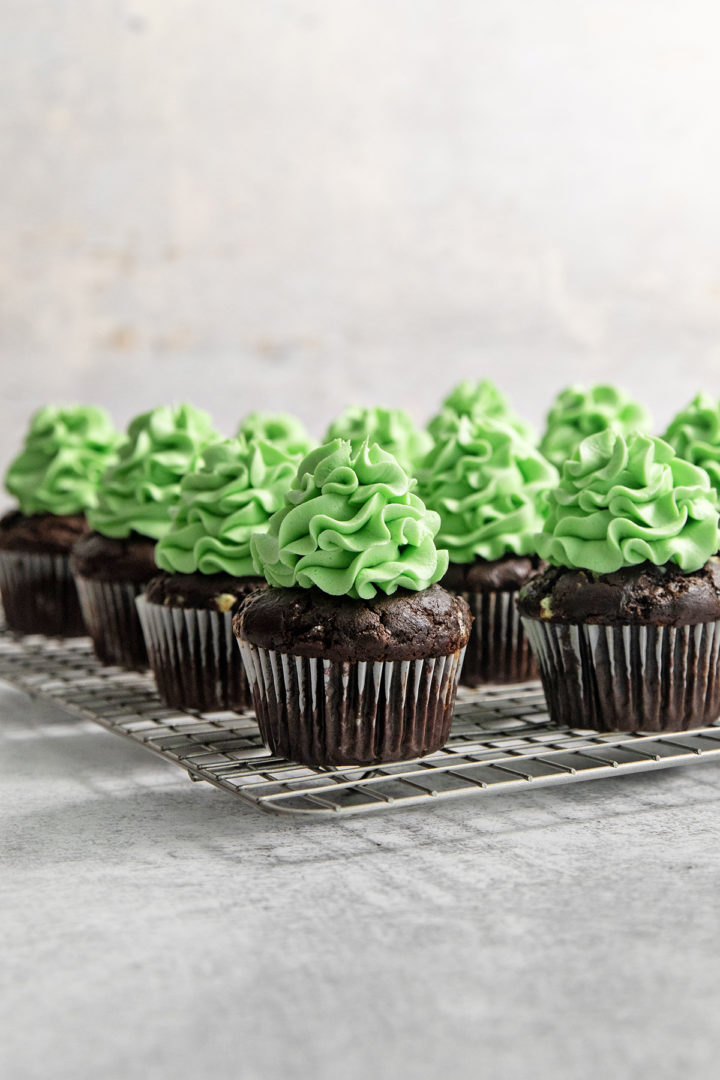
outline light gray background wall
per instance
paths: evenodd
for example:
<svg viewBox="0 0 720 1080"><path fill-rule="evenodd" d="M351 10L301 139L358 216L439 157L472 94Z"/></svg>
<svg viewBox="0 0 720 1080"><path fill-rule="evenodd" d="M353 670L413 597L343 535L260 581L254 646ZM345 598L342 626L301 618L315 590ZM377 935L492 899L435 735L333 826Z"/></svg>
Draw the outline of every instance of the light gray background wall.
<svg viewBox="0 0 720 1080"><path fill-rule="evenodd" d="M251 407L295 407L316 430L348 400L383 401L428 414L448 385L462 375L493 375L536 420L557 387L573 378L620 380L651 403L660 423L701 384L720 392L719 9L711 0L448 0L62 0L3 0L0 5L1 463L12 453L29 409L45 399L93 398L109 405L119 420L160 400L188 398L211 409L225 429Z"/></svg>

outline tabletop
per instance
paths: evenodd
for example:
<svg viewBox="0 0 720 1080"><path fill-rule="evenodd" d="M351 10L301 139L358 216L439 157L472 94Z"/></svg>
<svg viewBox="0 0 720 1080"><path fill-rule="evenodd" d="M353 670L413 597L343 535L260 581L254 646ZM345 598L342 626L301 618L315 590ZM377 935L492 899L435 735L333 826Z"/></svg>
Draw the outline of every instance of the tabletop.
<svg viewBox="0 0 720 1080"><path fill-rule="evenodd" d="M0 1064L9 1078L162 1077L304 1078L386 1076L436 1077L442 1070L469 1079L488 1069L503 1077L605 1077L610 1059L615 1077L711 1076L720 991L717 980L720 764L712 761L659 772L359 818L307 821L267 816L97 727L0 684L0 795L5 869L1 882L7 998Z"/></svg>

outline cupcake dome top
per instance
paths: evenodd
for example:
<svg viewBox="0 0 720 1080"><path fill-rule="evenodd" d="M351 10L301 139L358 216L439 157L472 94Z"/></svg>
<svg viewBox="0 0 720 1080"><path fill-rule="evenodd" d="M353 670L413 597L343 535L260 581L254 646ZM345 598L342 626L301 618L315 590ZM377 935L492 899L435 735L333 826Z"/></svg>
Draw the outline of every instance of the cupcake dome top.
<svg viewBox="0 0 720 1080"><path fill-rule="evenodd" d="M525 555L535 553L534 535L542 528L546 494L558 481L557 471L536 449L508 424L488 419L473 419L462 417L456 431L445 436L428 456L421 471L420 493L427 506L439 514L441 523L436 542L448 549L451 563L470 563L477 559L496 560L507 554Z"/></svg>
<svg viewBox="0 0 720 1080"><path fill-rule="evenodd" d="M22 450L11 463L6 472L5 483L8 492L17 498L22 513L28 515L44 513L64 515L81 513L95 506L98 498L97 489L101 477L112 460L120 437L115 430L108 414L100 408L86 405L60 406L48 405L35 412L31 418Z"/></svg>
<svg viewBox="0 0 720 1080"><path fill-rule="evenodd" d="M339 438L349 440L356 451L365 440L377 444L385 451L393 455L405 470L412 473L419 461L430 448L432 441L429 435L417 427L409 413L404 410L379 407L350 406L330 425L325 437L326 442Z"/></svg>
<svg viewBox="0 0 720 1080"><path fill-rule="evenodd" d="M462 417L480 420L487 418L502 421L511 426L530 442L536 441L536 435L531 425L519 417L511 407L506 397L490 379L466 380L459 383L443 401L441 411L428 423L428 430L434 441L440 441L447 435L455 432Z"/></svg>
<svg viewBox="0 0 720 1080"><path fill-rule="evenodd" d="M671 421L663 437L675 450L680 457L704 469L708 473L714 492L716 503L720 503L720 402L705 393L700 393L682 410Z"/></svg>
<svg viewBox="0 0 720 1080"><path fill-rule="evenodd" d="M355 451L348 440L335 439L311 452L300 465L294 484L285 496L283 506L272 516L267 533L252 536L251 547L257 569L273 587L315 587L331 595L371 600L379 591L392 596L400 587L418 592L443 577L448 565L448 552L437 549L434 540L440 525L438 514L428 510L413 490L414 483L395 458L376 445L365 442Z"/></svg>
<svg viewBox="0 0 720 1080"><path fill-rule="evenodd" d="M133 532L157 540L169 530L171 522L171 511L178 501L182 477L196 467L206 446L219 438L207 413L186 404L169 407L160 407L137 416L129 425L126 438L118 450L117 461L104 476L99 491L98 506L87 515L92 528L108 537L125 538Z"/></svg>
<svg viewBox="0 0 720 1080"><path fill-rule="evenodd" d="M300 420L289 413L256 411L247 415L240 424L237 433L237 437L243 437L249 440L262 440L270 443L291 454L303 455L308 453L315 443Z"/></svg>
<svg viewBox="0 0 720 1080"><path fill-rule="evenodd" d="M559 486L549 494L549 512L542 532L536 538L537 553L555 565L605 574L648 561L659 566L673 562L687 573L700 569L720 548L717 510L714 504L709 479L705 471L677 457L672 447L660 439L638 433L626 438L614 431L606 431L586 438L563 468Z"/></svg>
<svg viewBox="0 0 720 1080"><path fill-rule="evenodd" d="M611 385L596 385L589 388L573 385L560 392L555 399L546 419L546 429L540 443L540 451L559 468L571 457L579 443L588 436L607 430L614 430L626 436L635 431L650 431L652 420L647 408L633 400L623 391Z"/></svg>
<svg viewBox="0 0 720 1080"><path fill-rule="evenodd" d="M266 530L271 516L282 504L283 496L290 486L296 474L299 458L264 440L227 439L205 448L200 467L186 475L181 482L178 507L170 529L158 542L154 553L158 566L171 573L190 574L198 572L204 574L225 573L237 577L253 576L255 572L250 551L250 539L255 534Z"/></svg>

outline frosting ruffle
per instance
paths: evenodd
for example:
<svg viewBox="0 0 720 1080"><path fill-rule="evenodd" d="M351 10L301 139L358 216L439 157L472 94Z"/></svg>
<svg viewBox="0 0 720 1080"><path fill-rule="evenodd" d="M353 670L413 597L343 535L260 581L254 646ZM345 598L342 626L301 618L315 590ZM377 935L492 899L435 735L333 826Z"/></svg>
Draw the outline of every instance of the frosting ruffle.
<svg viewBox="0 0 720 1080"><path fill-rule="evenodd" d="M437 549L434 540L441 523L437 514L428 510L413 490L414 483L396 460L377 445L365 442L354 452L349 441L336 439L314 450L300 465L293 487L286 493L283 507L273 515L267 533L253 536L251 546L256 568L273 586L310 588L314 586L331 595L370 599L379 591L391 596L400 587L419 592L440 579L448 567L448 552Z"/></svg>
<svg viewBox="0 0 720 1080"><path fill-rule="evenodd" d="M512 427L529 442L535 443L537 439L535 430L512 409L507 399L490 379L466 380L459 383L443 401L441 411L428 423L428 430L435 442L441 441L448 436L457 433L460 419L464 417L479 421L486 419L502 421Z"/></svg>
<svg viewBox="0 0 720 1080"><path fill-rule="evenodd" d="M179 500L181 478L197 467L206 446L219 438L207 413L185 404L172 407L159 407L136 417L129 425L126 438L119 448L117 463L105 474L100 488L98 506L87 516L92 528L109 537L125 538L133 532L157 540L168 532L171 524L171 512Z"/></svg>
<svg viewBox="0 0 720 1080"><path fill-rule="evenodd" d="M366 439L369 443L375 443L388 453L392 454L406 471L413 474L419 462L432 446L432 440L427 433L417 427L409 413L404 410L375 407L349 406L330 426L325 437L326 442L339 438L349 440L356 451Z"/></svg>
<svg viewBox="0 0 720 1080"><path fill-rule="evenodd" d="M548 490L558 483L558 472L536 449L507 424L489 419L473 420L462 417L456 432L446 436L427 457L421 470L419 491L427 506L439 514L441 523L436 542L449 550L450 563L469 563L479 558L493 562L507 554L525 555L535 553L534 535L542 528Z"/></svg>
<svg viewBox="0 0 720 1080"><path fill-rule="evenodd" d="M631 399L624 391L609 385L596 385L589 388L573 385L558 394L547 416L546 429L540 443L540 451L559 468L570 458L581 441L588 436L607 430L614 430L625 436L635 431L645 432L650 430L652 422L649 412L643 405Z"/></svg>
<svg viewBox="0 0 720 1080"><path fill-rule="evenodd" d="M5 485L8 491L17 498L21 511L27 515L46 513L58 515L76 514L93 508L97 503L100 478L112 461L120 438L106 412L94 406L44 406L32 416L22 451L11 463L5 475Z"/></svg>
<svg viewBox="0 0 720 1080"><path fill-rule="evenodd" d="M171 528L156 546L155 556L158 566L171 573L189 574L198 572L204 574L225 573L237 577L254 576L255 572L250 551L250 540L253 535L266 530L271 516L282 504L283 496L293 482L300 458L262 440L249 442L244 439L229 439L209 446L204 450L202 466L182 479L179 503Z"/></svg>
<svg viewBox="0 0 720 1080"><path fill-rule="evenodd" d="M540 556L559 566L605 574L647 561L659 566L674 561L685 573L700 569L720 548L720 531L709 479L705 471L677 457L671 446L659 439L635 433L626 439L615 431L608 431L586 438L563 468L560 485L549 494L549 510L544 528L535 541Z"/></svg>
<svg viewBox="0 0 720 1080"><path fill-rule="evenodd" d="M714 492L716 502L720 507L720 403L706 393L699 393L691 403L674 417L663 436L664 440L672 446L680 457L704 469L708 473Z"/></svg>
<svg viewBox="0 0 720 1080"><path fill-rule="evenodd" d="M238 428L237 437L243 437L250 441L266 441L293 455L305 455L311 450L315 443L299 419L292 414L256 411L247 415Z"/></svg>

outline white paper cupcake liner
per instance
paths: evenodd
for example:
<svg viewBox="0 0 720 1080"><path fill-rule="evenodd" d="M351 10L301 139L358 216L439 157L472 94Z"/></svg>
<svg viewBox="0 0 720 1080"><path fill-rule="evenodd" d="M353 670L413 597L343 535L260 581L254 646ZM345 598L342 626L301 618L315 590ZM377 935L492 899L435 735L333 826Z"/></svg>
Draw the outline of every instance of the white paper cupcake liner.
<svg viewBox="0 0 720 1080"><path fill-rule="evenodd" d="M296 656L265 649L240 638L238 642L250 684L261 735L274 754L309 765L365 765L417 757L441 749L448 737L464 649L446 656L415 661L341 662Z"/></svg>
<svg viewBox="0 0 720 1080"><path fill-rule="evenodd" d="M521 682L538 676L537 667L523 628L522 621L516 607L517 591L496 590L481 592L463 592L459 594L466 600L474 617L460 678L462 685L474 686L488 682Z"/></svg>
<svg viewBox="0 0 720 1080"><path fill-rule="evenodd" d="M24 633L41 633L54 636L80 636L86 633L74 579L69 566L69 556L65 554L37 553L6 550L0 552L0 589L7 626L12 630Z"/></svg>
<svg viewBox="0 0 720 1080"><path fill-rule="evenodd" d="M562 726L609 731L676 731L708 725L720 716L720 621L680 627L573 625L557 624L524 617L525 630L536 655L552 721Z"/></svg>
<svg viewBox="0 0 720 1080"><path fill-rule="evenodd" d="M249 708L252 702L250 689L233 633L231 613L200 609L184 609L150 603L141 595L135 602L145 638L149 660L162 699L170 706L199 711L238 710Z"/></svg>
<svg viewBox="0 0 720 1080"><path fill-rule="evenodd" d="M89 578L76 574L75 578L83 614L88 632L93 641L96 654L103 663L135 669L147 668L148 662L144 639L134 600L146 589L146 583L111 581L105 581Z"/></svg>

